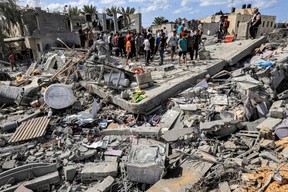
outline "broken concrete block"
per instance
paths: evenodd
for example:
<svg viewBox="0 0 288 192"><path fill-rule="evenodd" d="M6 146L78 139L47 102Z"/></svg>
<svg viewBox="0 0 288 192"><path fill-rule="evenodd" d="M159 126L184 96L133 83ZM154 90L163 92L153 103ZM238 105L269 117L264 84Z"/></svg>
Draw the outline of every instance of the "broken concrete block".
<svg viewBox="0 0 288 192"><path fill-rule="evenodd" d="M224 126L225 124L226 123L222 120L215 120L217 121L213 121L207 122L209 121L203 122L205 123L200 122L200 130L203 131L207 130L211 130L217 126Z"/></svg>
<svg viewBox="0 0 288 192"><path fill-rule="evenodd" d="M241 93L246 94L248 90L253 91L257 90L259 88L260 82L256 80L249 75L244 75L246 76L242 76L234 78L233 77L233 82L234 80L237 84L237 88L236 90Z"/></svg>
<svg viewBox="0 0 288 192"><path fill-rule="evenodd" d="M164 139L168 142L172 142L177 140L181 137L185 136L186 135L191 135L194 130L193 128L184 128L180 129L175 129L169 130L164 133Z"/></svg>
<svg viewBox="0 0 288 192"><path fill-rule="evenodd" d="M184 111L196 111L198 109L196 104L181 104L183 105L179 105L180 109Z"/></svg>
<svg viewBox="0 0 288 192"><path fill-rule="evenodd" d="M166 150L165 146L161 145L155 145L151 146L147 145L132 145L132 147L128 158L128 162L126 163L127 171L127 175L129 180L148 184L154 184L158 181L160 180L164 173L165 165L165 155Z"/></svg>
<svg viewBox="0 0 288 192"><path fill-rule="evenodd" d="M286 147L282 150L281 155L283 155L284 158L288 159L288 147Z"/></svg>
<svg viewBox="0 0 288 192"><path fill-rule="evenodd" d="M223 183L219 183L219 192L231 192L228 182L221 182Z"/></svg>
<svg viewBox="0 0 288 192"><path fill-rule="evenodd" d="M214 95L214 96L210 98L211 102L211 104L216 105L228 105L228 99L227 95Z"/></svg>
<svg viewBox="0 0 288 192"><path fill-rule="evenodd" d="M113 177L109 176L107 177L100 183L99 183L92 187L86 190L85 192L106 192L110 191L111 187L114 182L115 179Z"/></svg>
<svg viewBox="0 0 288 192"><path fill-rule="evenodd" d="M96 163L89 163L85 164L81 172L81 180L82 182L89 181L97 180L109 176L116 177L117 175L118 167L118 163L116 162L100 162Z"/></svg>
<svg viewBox="0 0 288 192"><path fill-rule="evenodd" d="M150 72L144 72L146 73L138 74L136 76L136 80L138 85L147 84L148 82L148 84L152 82L153 82L153 80Z"/></svg>
<svg viewBox="0 0 288 192"><path fill-rule="evenodd" d="M16 166L16 162L18 161L15 160L11 160L4 162L2 166L2 169L6 170L14 168Z"/></svg>
<svg viewBox="0 0 288 192"><path fill-rule="evenodd" d="M260 147L267 148L274 148L275 146L275 144L273 140L268 140L267 139L263 140L260 144Z"/></svg>
<svg viewBox="0 0 288 192"><path fill-rule="evenodd" d="M262 157L267 158L271 160L272 160L277 163L281 163L281 161L276 157L274 155L267 151L264 151L260 153L259 156Z"/></svg>
<svg viewBox="0 0 288 192"><path fill-rule="evenodd" d="M77 171L76 172L76 167L72 166L67 166L63 168L64 170L64 174L65 180L71 182L73 181Z"/></svg>
<svg viewBox="0 0 288 192"><path fill-rule="evenodd" d="M262 102L262 103L256 105L257 113L258 111L258 115L261 119L261 117L265 117L268 113L269 112L268 109L266 102Z"/></svg>
<svg viewBox="0 0 288 192"><path fill-rule="evenodd" d="M230 141L228 141L224 143L224 147L227 149L231 149L235 150L237 147L235 143Z"/></svg>
<svg viewBox="0 0 288 192"><path fill-rule="evenodd" d="M160 127L162 128L166 128L170 129L180 114L181 113L175 110L168 110L162 117L160 123Z"/></svg>
<svg viewBox="0 0 288 192"><path fill-rule="evenodd" d="M269 117L260 124L257 127L258 130L268 129L270 130L274 130L278 124L282 122L282 119L271 118Z"/></svg>
<svg viewBox="0 0 288 192"><path fill-rule="evenodd" d="M71 154L71 151L67 151L63 153L60 155L61 160L62 159L68 159Z"/></svg>

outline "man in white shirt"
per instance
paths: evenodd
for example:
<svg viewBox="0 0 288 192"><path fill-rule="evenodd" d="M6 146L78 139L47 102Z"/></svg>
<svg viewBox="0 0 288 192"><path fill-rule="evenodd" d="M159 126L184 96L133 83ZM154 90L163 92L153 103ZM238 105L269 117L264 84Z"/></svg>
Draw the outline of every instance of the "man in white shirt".
<svg viewBox="0 0 288 192"><path fill-rule="evenodd" d="M145 60L145 64L147 67L149 63L150 64L149 62L150 56L150 44L149 39L151 35L147 35L146 38L143 43L144 45Z"/></svg>
<svg viewBox="0 0 288 192"><path fill-rule="evenodd" d="M169 33L167 29L166 28L165 26L164 28L164 32L166 37L168 37Z"/></svg>
<svg viewBox="0 0 288 192"><path fill-rule="evenodd" d="M174 57L176 50L178 40L177 36L177 32L175 28L173 31L173 35L169 38L168 43L168 44L171 48L171 58L172 62L174 61Z"/></svg>

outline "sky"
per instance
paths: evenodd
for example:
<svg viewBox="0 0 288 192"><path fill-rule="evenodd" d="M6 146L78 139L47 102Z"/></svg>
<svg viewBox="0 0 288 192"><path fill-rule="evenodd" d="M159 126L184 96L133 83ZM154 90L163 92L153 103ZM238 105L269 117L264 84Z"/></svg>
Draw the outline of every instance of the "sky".
<svg viewBox="0 0 288 192"><path fill-rule="evenodd" d="M189 20L203 18L209 15L215 14L221 10L225 13L230 12L232 6L237 8L241 8L242 4L252 4L252 7L258 7L262 15L277 15L276 22L288 21L287 6L288 8L288 0L218 0L78 0L80 1L74 0L20 0L21 4L27 4L32 7L38 4L44 11L48 8L50 12L55 11L63 11L65 5L70 5L73 7L77 6L77 7L81 8L85 5L91 4L96 6L98 11L101 12L107 8L112 7L110 6L125 7L129 6L135 8L137 13L138 12L142 13L142 25L145 27L149 27L152 23L155 17L160 16L164 17L170 21L175 21L178 17L185 18Z"/></svg>

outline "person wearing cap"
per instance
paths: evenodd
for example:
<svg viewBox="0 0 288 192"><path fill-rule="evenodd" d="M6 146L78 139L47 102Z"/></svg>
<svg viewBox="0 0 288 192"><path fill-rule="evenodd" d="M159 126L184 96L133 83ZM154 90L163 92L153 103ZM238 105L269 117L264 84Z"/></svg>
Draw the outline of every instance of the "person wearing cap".
<svg viewBox="0 0 288 192"><path fill-rule="evenodd" d="M182 21L182 25L179 26L177 30L177 34L180 35L180 33L183 29L184 31L185 25L185 21Z"/></svg>
<svg viewBox="0 0 288 192"><path fill-rule="evenodd" d="M173 35L169 38L168 42L168 46L172 47L171 48L171 58L172 62L174 61L174 57L176 50L178 40L177 37L177 32L175 28L173 31Z"/></svg>
<svg viewBox="0 0 288 192"><path fill-rule="evenodd" d="M187 41L185 35L184 35L182 36L181 36L179 41L178 42L179 53L178 54L179 58L178 56L178 64L180 65L181 56L183 55L184 64L187 64L187 60L186 56L187 52Z"/></svg>
<svg viewBox="0 0 288 192"><path fill-rule="evenodd" d="M163 65L164 61L163 63L164 57L164 52L166 44L166 40L165 33L163 33L162 32L159 46L160 54L160 65Z"/></svg>

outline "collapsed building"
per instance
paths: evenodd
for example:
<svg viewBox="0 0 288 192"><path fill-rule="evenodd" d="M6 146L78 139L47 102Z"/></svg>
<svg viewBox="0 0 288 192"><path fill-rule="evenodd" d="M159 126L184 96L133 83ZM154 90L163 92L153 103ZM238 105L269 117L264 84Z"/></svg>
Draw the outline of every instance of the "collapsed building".
<svg viewBox="0 0 288 192"><path fill-rule="evenodd" d="M200 59L194 64L182 65L166 64L162 66L157 65L159 57L155 57L152 65L143 67L141 61L125 66L123 59L110 55L108 47L103 41L96 41L90 50L68 49L52 51L42 57L43 62L33 64L22 72L3 76L0 86L1 105L0 112L1 129L0 140L0 191L151 191L204 191L284 191L288 189L286 168L287 138L286 113L287 107L288 49L287 30L282 29L266 37L223 44L205 45L200 52Z"/></svg>

